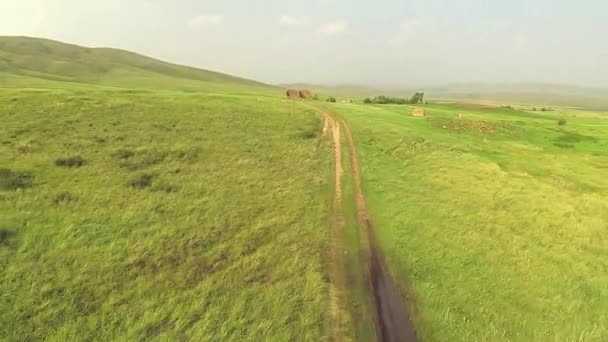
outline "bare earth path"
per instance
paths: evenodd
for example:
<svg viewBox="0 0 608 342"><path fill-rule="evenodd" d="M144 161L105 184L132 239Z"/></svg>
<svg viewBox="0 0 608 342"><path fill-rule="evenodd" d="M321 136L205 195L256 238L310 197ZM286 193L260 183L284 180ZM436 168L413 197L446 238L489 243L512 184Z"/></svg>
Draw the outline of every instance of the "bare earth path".
<svg viewBox="0 0 608 342"><path fill-rule="evenodd" d="M408 342L417 341L415 331L411 323L407 307L393 281L387 271L382 253L376 241L362 188L360 167L355 143L350 128L344 120L337 121L330 113L323 112L325 119L324 134L331 128L334 144L335 172L335 186L334 207L342 206L343 197L341 188L343 169L342 160L341 131L343 127L346 136L351 164L351 170L353 182L357 221L359 226L369 242L369 251L363 264L368 268L363 272L370 284L370 294L375 310L373 317L377 318L375 323L378 341L386 342ZM333 326L330 330L332 340L338 340L345 315L340 315L339 307L343 305L340 295L336 293L336 286L330 286L330 307ZM343 229L343 220L336 218L332 218L332 229ZM343 250L337 243L332 246L335 253L339 253ZM330 279L330 283L334 283L340 279Z"/></svg>
<svg viewBox="0 0 608 342"><path fill-rule="evenodd" d="M329 256L329 298L330 302L329 309L329 316L331 320L329 329L330 341L342 341L347 334L347 330L350 323L350 318L344 304L347 299L343 290L345 285L344 277L341 269L343 265L340 263L341 255L339 255L345 251L342 239L344 232L344 220L341 214L340 208L342 208L342 178L343 172L341 138L341 131L339 123L329 114L324 113L325 120L322 133L325 138L330 133L333 140L335 168L334 196L330 226L331 232Z"/></svg>

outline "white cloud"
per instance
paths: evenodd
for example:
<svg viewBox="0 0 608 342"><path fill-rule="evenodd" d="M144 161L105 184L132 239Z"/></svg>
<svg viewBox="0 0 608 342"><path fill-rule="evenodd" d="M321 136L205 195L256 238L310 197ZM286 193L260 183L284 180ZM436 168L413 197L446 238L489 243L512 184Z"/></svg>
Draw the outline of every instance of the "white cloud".
<svg viewBox="0 0 608 342"><path fill-rule="evenodd" d="M530 43L528 38L526 36L522 35L518 35L513 38L512 44L515 49L520 49L518 50L524 49L528 47Z"/></svg>
<svg viewBox="0 0 608 342"><path fill-rule="evenodd" d="M321 27L318 31L320 33L326 35L336 35L345 32L348 28L348 23L344 21L337 21L335 22L329 23Z"/></svg>
<svg viewBox="0 0 608 342"><path fill-rule="evenodd" d="M410 34L414 33L418 31L426 24L427 20L425 18L419 17L415 17L417 18L411 18L402 20L400 24L400 29L402 33L406 34Z"/></svg>
<svg viewBox="0 0 608 342"><path fill-rule="evenodd" d="M291 27L300 25L304 22L302 18L298 18L286 15L283 15L278 18L278 21L279 25L287 27Z"/></svg>
<svg viewBox="0 0 608 342"><path fill-rule="evenodd" d="M480 34L478 38L481 45L486 45L490 43L491 37L489 33L488 32L484 32Z"/></svg>
<svg viewBox="0 0 608 342"><path fill-rule="evenodd" d="M219 14L216 14L212 15L200 15L193 18L189 21L189 24L190 28L194 29L198 29L206 26L217 25L221 24L223 20L223 15Z"/></svg>
<svg viewBox="0 0 608 342"><path fill-rule="evenodd" d="M397 33L391 38L390 43L398 45L408 40L415 34L419 32L423 29L428 25L428 19L421 17L416 17L412 18L408 18L403 20L399 23L399 29Z"/></svg>

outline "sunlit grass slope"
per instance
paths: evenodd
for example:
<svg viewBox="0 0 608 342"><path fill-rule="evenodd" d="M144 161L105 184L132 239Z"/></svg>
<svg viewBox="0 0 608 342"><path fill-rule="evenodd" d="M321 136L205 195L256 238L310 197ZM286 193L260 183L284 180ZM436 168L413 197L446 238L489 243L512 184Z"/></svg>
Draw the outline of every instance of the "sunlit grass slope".
<svg viewBox="0 0 608 342"><path fill-rule="evenodd" d="M321 129L318 112L295 107L279 98L248 96L72 88L68 83L61 90L4 90L0 95L0 316L0 336L10 341L25 340L184 340L207 341L249 340L322 340L325 333L326 285L322 257L326 242L331 151L317 139Z"/></svg>
<svg viewBox="0 0 608 342"><path fill-rule="evenodd" d="M416 326L423 341L602 341L608 338L608 199L608 118L604 115L583 112L559 111L546 114L514 110L462 105L427 105L427 118L410 117L411 107L348 105L337 104L330 108L345 117L352 126L361 156L365 188L378 236L395 276L410 293ZM560 118L568 120L564 126L557 125Z"/></svg>
<svg viewBox="0 0 608 342"><path fill-rule="evenodd" d="M192 91L246 91L263 92L273 88L261 83L215 72L172 64L123 50L104 48L89 48L43 39L23 37L0 37L0 86L36 86L57 84L55 82L72 82L121 87Z"/></svg>

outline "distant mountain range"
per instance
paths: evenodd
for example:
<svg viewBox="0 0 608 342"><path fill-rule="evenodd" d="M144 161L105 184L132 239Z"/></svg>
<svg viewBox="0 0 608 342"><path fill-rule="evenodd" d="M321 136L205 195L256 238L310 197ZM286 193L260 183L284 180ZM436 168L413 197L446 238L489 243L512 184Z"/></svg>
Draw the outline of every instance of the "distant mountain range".
<svg viewBox="0 0 608 342"><path fill-rule="evenodd" d="M185 91L260 91L276 89L275 87L255 81L207 70L173 64L131 52L108 48L89 48L45 39L24 37L0 37L0 87L9 87L62 86L61 83L67 82L117 87L163 89ZM355 84L327 85L297 83L278 85L284 88L310 89L322 95L356 99L373 96L384 95L404 97L410 97L417 91L425 91L427 99L452 101L487 102L510 104L532 104L540 106L567 106L601 110L608 110L608 89L574 86L527 83L513 84L493 84L471 83L452 84L423 88L373 87Z"/></svg>
<svg viewBox="0 0 608 342"><path fill-rule="evenodd" d="M536 83L501 84L463 83L429 87L424 88L372 87L361 85L324 85L300 83L280 85L286 87L308 88L323 95L329 95L352 98L359 98L383 95L405 97L410 97L417 91L424 91L428 99L436 100L478 102L490 102L508 104L528 104L550 106L580 107L598 110L608 110L608 89L563 85L556 85Z"/></svg>

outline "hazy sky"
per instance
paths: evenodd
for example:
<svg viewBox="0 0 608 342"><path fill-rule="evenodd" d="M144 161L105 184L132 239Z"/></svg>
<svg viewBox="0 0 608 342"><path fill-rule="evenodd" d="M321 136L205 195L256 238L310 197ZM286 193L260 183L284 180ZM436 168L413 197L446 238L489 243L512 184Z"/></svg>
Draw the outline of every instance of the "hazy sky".
<svg viewBox="0 0 608 342"><path fill-rule="evenodd" d="M0 35L24 35L45 37L90 46L103 46L123 48L174 62L215 70L268 82L363 83L373 85L433 85L454 82L540 82L608 86L608 0L409 0L297 0L0 0Z"/></svg>

